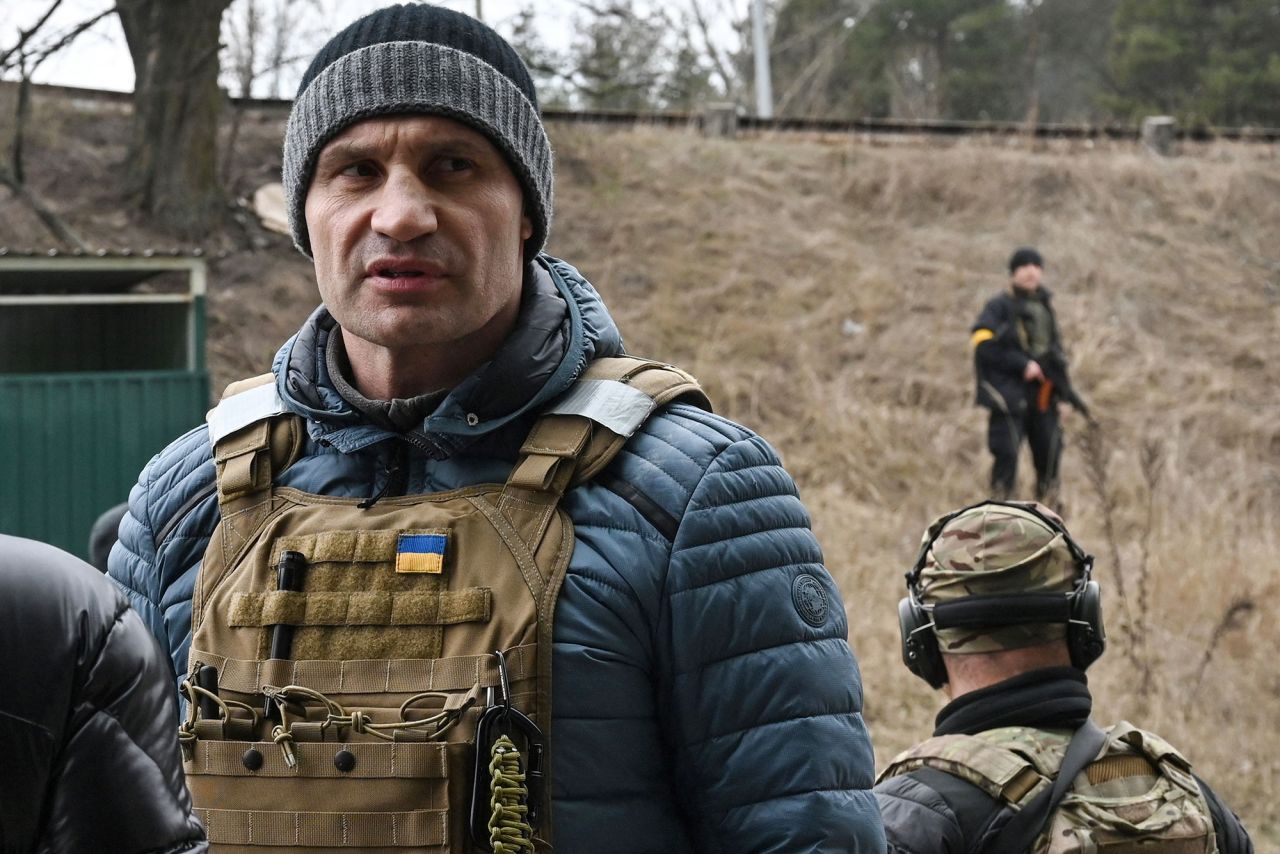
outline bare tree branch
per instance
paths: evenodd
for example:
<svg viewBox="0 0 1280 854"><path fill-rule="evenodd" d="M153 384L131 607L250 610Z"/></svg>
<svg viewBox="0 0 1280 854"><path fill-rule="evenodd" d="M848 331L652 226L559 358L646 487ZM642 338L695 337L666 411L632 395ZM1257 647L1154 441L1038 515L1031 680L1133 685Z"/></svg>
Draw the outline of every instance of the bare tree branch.
<svg viewBox="0 0 1280 854"><path fill-rule="evenodd" d="M704 50L724 84L725 96L731 100L735 98L738 90L737 77L728 71L728 64L724 60L710 36L710 29L707 17L701 6L700 0L691 0L692 13L703 41Z"/></svg>
<svg viewBox="0 0 1280 854"><path fill-rule="evenodd" d="M28 205L47 228L61 240L79 249L87 252L93 250L78 235L67 226L59 216L43 204L23 183L16 181L10 173L5 170L0 170L0 183L8 187L16 197Z"/></svg>
<svg viewBox="0 0 1280 854"><path fill-rule="evenodd" d="M39 31L59 7L64 0L54 0L51 5L37 22L30 28L24 31L20 29L17 44L0 55L0 71L5 70L9 65L8 59L16 53L22 56L26 42Z"/></svg>
<svg viewBox="0 0 1280 854"><path fill-rule="evenodd" d="M15 115L15 126L10 148L10 160L12 176L15 181L20 184L25 182L24 153L25 128L30 112L30 96L31 82L29 72L25 65L25 54L20 54L20 66L23 72L20 80Z"/></svg>
<svg viewBox="0 0 1280 854"><path fill-rule="evenodd" d="M34 72L37 67L47 59L67 46L84 32L91 28L104 18L116 12L115 5L82 22L69 30L53 44L43 48L35 55L35 59L28 72Z"/></svg>

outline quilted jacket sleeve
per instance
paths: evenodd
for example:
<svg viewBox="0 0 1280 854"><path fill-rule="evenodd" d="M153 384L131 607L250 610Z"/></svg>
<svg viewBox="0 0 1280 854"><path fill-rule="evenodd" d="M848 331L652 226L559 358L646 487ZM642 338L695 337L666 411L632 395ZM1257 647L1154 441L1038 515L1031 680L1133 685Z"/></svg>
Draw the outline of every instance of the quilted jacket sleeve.
<svg viewBox="0 0 1280 854"><path fill-rule="evenodd" d="M666 737L672 746L677 784L699 852L882 852L885 844L874 797L872 747L861 715L862 697L859 669L847 642L847 617L793 482L766 441L748 433L721 450L695 488L673 541L658 652L663 659Z"/></svg>
<svg viewBox="0 0 1280 854"><path fill-rule="evenodd" d="M978 828L986 826L994 813L991 799L975 787L954 778L949 778L931 769L919 769L915 772L884 780L875 787L874 792L883 821L889 854L961 854L978 848L966 844L966 830L956 812L957 808L966 812L971 820L981 815L984 819L968 832L976 838L983 838ZM925 779L945 784L946 794L927 784Z"/></svg>
<svg viewBox="0 0 1280 854"><path fill-rule="evenodd" d="M147 464L130 494L129 509L120 523L119 538L108 559L108 574L117 583L163 649L169 652L175 675L180 678L185 670L190 637L191 601L197 571L217 518L214 471L205 427L197 428L176 440Z"/></svg>
<svg viewBox="0 0 1280 854"><path fill-rule="evenodd" d="M5 748L5 771L0 780L0 848L7 850L61 851L175 852L206 850L203 831L192 813L172 724L177 711L166 659L125 599L91 567L49 546L0 536L0 647L7 652L0 668L6 689L0 704L0 742Z"/></svg>

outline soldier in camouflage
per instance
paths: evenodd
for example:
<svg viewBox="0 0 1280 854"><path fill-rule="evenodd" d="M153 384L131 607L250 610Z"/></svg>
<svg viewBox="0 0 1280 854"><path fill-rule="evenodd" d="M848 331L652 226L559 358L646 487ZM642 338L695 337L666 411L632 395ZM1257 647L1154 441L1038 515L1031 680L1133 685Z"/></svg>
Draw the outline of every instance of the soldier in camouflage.
<svg viewBox="0 0 1280 854"><path fill-rule="evenodd" d="M1170 744L1123 721L1097 736L1101 748L1085 756L1060 801L1048 799L1076 731L1090 729L1091 697L1083 670L1101 654L1104 645L1096 582L1091 581L1091 559L1070 537L1057 514L1040 504L988 501L938 518L926 532L915 567L908 575L909 595L901 605L904 661L912 671L945 692L950 701L938 714L933 737L892 759L875 787L891 854L947 854L1022 851L1008 846L1014 817L1025 809L1033 816L1033 802L1056 803L1028 834L1032 854L1175 852L1252 853L1252 842L1237 818Z"/></svg>

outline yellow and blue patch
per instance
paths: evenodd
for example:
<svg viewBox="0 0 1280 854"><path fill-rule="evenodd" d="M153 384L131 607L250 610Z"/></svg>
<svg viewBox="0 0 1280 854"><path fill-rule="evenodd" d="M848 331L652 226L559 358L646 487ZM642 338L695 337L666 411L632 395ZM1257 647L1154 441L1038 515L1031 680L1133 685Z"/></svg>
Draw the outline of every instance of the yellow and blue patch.
<svg viewBox="0 0 1280 854"><path fill-rule="evenodd" d="M397 543L395 569L396 573L419 573L442 574L444 565L444 561L448 540L448 529L437 529L433 530L406 532L399 535Z"/></svg>

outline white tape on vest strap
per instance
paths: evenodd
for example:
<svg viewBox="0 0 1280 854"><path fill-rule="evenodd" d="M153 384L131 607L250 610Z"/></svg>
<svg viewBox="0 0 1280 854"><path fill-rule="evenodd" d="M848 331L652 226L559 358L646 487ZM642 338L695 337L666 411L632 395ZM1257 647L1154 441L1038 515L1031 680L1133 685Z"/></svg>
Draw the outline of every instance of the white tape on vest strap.
<svg viewBox="0 0 1280 854"><path fill-rule="evenodd" d="M655 409L656 405L653 399L636 388L615 380L582 380L577 383L547 411L554 414L580 415L599 423L620 436L630 437Z"/></svg>
<svg viewBox="0 0 1280 854"><path fill-rule="evenodd" d="M276 384L271 382L234 395L223 400L206 415L211 445L215 445L223 438L246 426L282 413L286 411L283 402L277 392Z"/></svg>

